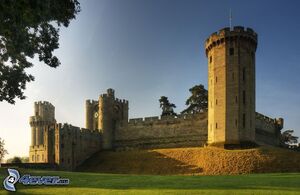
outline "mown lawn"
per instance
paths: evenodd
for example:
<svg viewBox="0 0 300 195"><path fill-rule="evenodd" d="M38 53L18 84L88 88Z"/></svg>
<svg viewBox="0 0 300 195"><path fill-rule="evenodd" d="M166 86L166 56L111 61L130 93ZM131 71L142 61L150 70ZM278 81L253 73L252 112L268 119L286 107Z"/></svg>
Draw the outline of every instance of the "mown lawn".
<svg viewBox="0 0 300 195"><path fill-rule="evenodd" d="M32 175L48 175L52 176L56 175L61 177L70 179L70 185L66 186L25 186L19 183L16 185L18 194L201 194L285 194L300 194L300 173L288 173L266 174L237 175L223 176L161 176L139 175L102 174L96 173L67 172L53 171L42 171L18 169L21 175L30 173ZM1 183L0 194L7 194L2 185L3 179L8 175L6 169L0 168L0 177Z"/></svg>

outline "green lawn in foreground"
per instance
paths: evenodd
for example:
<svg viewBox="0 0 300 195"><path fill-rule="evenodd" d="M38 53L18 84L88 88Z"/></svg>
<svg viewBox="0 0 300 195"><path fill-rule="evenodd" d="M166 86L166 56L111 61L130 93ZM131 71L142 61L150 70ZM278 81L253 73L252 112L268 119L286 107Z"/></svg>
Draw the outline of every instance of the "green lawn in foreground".
<svg viewBox="0 0 300 195"><path fill-rule="evenodd" d="M32 175L48 175L52 176L56 175L61 177L70 179L70 185L66 186L25 186L19 183L16 185L18 194L152 194L160 194L164 193L171 194L253 194L300 194L300 173L259 174L226 176L161 176L127 175L108 174L88 173L49 171L43 171L19 169L20 174L30 173ZM6 169L0 168L0 181L1 183L0 194L8 193L3 188L2 184L3 180L7 175Z"/></svg>

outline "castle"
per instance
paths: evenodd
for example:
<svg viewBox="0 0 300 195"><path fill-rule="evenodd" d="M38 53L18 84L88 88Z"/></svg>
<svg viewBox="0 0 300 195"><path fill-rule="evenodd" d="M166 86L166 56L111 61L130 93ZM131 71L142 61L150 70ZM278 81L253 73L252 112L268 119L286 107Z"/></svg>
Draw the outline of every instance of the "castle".
<svg viewBox="0 0 300 195"><path fill-rule="evenodd" d="M56 123L54 106L47 102L35 102L34 107L34 116L30 117L31 133L31 144L29 154L30 163L46 163L57 164L61 169L72 170L83 162L94 153L101 150L121 150L133 148L152 148L185 147L211 145L222 147L236 146L245 143L251 143L273 145L279 145L280 131L283 127L283 118L273 119L255 112L255 53L257 45L257 34L251 29L237 26L232 29L228 28L221 29L218 33L214 33L205 41L205 50L208 61L208 112L172 116L152 117L128 119L129 104L127 100L122 100L115 97L114 89L108 89L107 93L100 95L98 100L87 100L85 114L85 129L66 124Z"/></svg>

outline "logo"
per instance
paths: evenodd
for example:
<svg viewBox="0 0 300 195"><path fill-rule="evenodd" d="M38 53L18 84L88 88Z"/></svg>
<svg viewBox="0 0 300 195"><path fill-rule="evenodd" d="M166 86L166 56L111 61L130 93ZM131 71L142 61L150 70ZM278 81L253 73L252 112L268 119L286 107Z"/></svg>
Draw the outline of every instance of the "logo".
<svg viewBox="0 0 300 195"><path fill-rule="evenodd" d="M8 169L8 172L9 176L8 176L4 179L3 184L4 188L9 191L16 191L15 184L18 182L23 184L24 185L68 185L69 183L69 179L65 178L61 178L58 176L32 176L28 174L24 175L20 178L20 174L19 174L18 170L14 169Z"/></svg>
<svg viewBox="0 0 300 195"><path fill-rule="evenodd" d="M17 181L19 180L20 176L18 171L14 169L8 169L8 172L9 176L5 178L5 180L3 182L4 188L9 191L16 191L16 190L15 186L14 186Z"/></svg>

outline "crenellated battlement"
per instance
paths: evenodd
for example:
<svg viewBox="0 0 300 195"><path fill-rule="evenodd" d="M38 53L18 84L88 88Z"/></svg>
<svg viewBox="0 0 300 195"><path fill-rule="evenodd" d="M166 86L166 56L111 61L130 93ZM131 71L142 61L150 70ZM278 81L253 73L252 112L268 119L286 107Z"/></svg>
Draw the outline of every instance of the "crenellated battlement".
<svg viewBox="0 0 300 195"><path fill-rule="evenodd" d="M198 118L202 119L207 117L207 113L195 113L193 114L186 114L174 116L175 115L167 116L156 116L140 118L135 118L129 119L128 125L146 125L150 123L162 123L175 122L173 123L180 122L186 120Z"/></svg>
<svg viewBox="0 0 300 195"><path fill-rule="evenodd" d="M259 127L263 125L266 126L272 127L274 130L274 128L278 130L281 130L283 128L284 122L283 118L271 118L260 113L256 112L256 126Z"/></svg>
<svg viewBox="0 0 300 195"><path fill-rule="evenodd" d="M128 100L123 99L119 99L117 98L116 97L115 102L122 104L128 104Z"/></svg>
<svg viewBox="0 0 300 195"><path fill-rule="evenodd" d="M98 101L94 100L92 100L88 99L87 101L86 99L86 105L93 105L98 104Z"/></svg>
<svg viewBox="0 0 300 195"><path fill-rule="evenodd" d="M37 101L39 102L34 102L34 106L35 105L47 106L54 107L50 102L46 101Z"/></svg>
<svg viewBox="0 0 300 195"><path fill-rule="evenodd" d="M209 51L214 47L218 45L222 44L228 41L241 40L250 41L248 42L252 43L256 50L257 44L257 34L253 29L249 28L245 28L241 26L236 26L231 29L228 27L222 29L217 32L212 33L206 40L205 42L205 46L206 56L207 56Z"/></svg>
<svg viewBox="0 0 300 195"><path fill-rule="evenodd" d="M67 123L61 124L63 123L59 123L55 125L55 128L58 130L63 131L61 132L66 131L71 133L88 134L100 134L99 131L92 130L84 128L82 128L75 126L72 125Z"/></svg>

